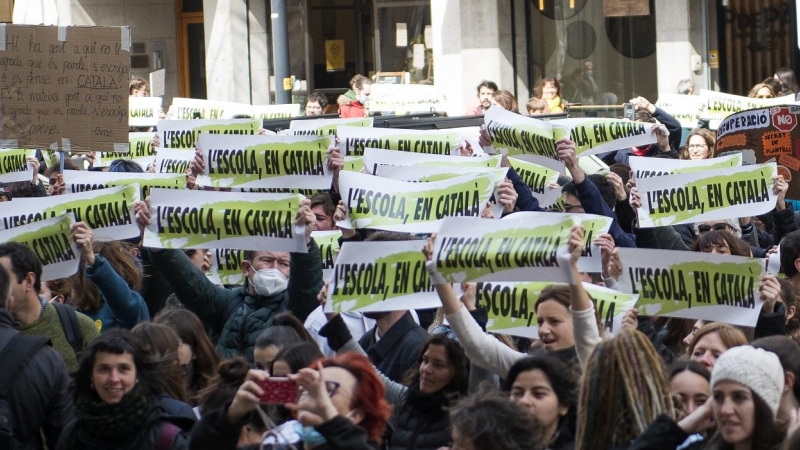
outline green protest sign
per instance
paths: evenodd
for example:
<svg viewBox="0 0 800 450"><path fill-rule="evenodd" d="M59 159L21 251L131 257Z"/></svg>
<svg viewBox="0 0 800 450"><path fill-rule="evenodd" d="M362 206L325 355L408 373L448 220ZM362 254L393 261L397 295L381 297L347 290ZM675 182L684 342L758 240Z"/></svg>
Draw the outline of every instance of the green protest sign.
<svg viewBox="0 0 800 450"><path fill-rule="evenodd" d="M5 183L22 181L26 181L30 182L33 178L33 167L27 163L27 158L35 156L35 150L19 149L0 149L0 182Z"/></svg>
<svg viewBox="0 0 800 450"><path fill-rule="evenodd" d="M640 295L637 305L641 314L720 321L743 326L755 326L761 307L761 303L758 286L765 267L761 259L717 254L660 250L619 248L618 253L624 267L623 273L619 280L619 287L621 291Z"/></svg>
<svg viewBox="0 0 800 450"><path fill-rule="evenodd" d="M165 120L159 121L158 128L161 138L161 146L168 148L185 148L189 149L194 148L201 133L219 134L228 135L256 135L260 128L261 124L259 120L255 119L232 119L228 120Z"/></svg>
<svg viewBox="0 0 800 450"><path fill-rule="evenodd" d="M47 281L72 276L77 272L79 267L80 253L72 238L71 226L75 223L73 214L69 213L10 229L6 230L0 230L0 242L14 242L26 245L36 254L43 267L41 281Z"/></svg>
<svg viewBox="0 0 800 450"><path fill-rule="evenodd" d="M148 198L151 188L184 189L186 182L185 174L132 173L116 172L94 172L65 170L63 175L66 193L77 193L120 186L137 185L140 189L140 198Z"/></svg>
<svg viewBox="0 0 800 450"><path fill-rule="evenodd" d="M263 194L201 191L176 191L156 188L151 191L150 207L152 219L151 224L145 229L143 245L158 248L231 248L266 251L276 251L307 252L304 226L295 226L295 216L304 197L292 194Z"/></svg>

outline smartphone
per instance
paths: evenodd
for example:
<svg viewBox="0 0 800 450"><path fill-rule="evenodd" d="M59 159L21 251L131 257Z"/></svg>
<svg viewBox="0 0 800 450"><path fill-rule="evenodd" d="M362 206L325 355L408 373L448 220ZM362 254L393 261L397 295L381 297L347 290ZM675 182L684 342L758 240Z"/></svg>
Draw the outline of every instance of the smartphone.
<svg viewBox="0 0 800 450"><path fill-rule="evenodd" d="M634 121L635 119L635 106L631 103L625 103L623 104L624 114L624 118Z"/></svg>
<svg viewBox="0 0 800 450"><path fill-rule="evenodd" d="M260 387L264 390L264 395L259 399L260 403L271 404L275 404L296 403L299 398L299 390L295 381L287 378L272 377L260 383Z"/></svg>

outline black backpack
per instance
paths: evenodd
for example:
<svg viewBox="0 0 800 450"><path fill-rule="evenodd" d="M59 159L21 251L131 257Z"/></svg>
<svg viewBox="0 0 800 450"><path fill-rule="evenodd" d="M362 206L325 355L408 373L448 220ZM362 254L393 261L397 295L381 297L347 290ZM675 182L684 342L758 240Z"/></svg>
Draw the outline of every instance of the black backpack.
<svg viewBox="0 0 800 450"><path fill-rule="evenodd" d="M83 336L75 308L69 305L57 303L51 303L55 308L68 342L72 348L79 364L80 362L83 351Z"/></svg>
<svg viewBox="0 0 800 450"><path fill-rule="evenodd" d="M13 430L13 413L10 406L6 400L8 394L12 388L17 376L21 373L36 353L43 347L49 343L49 339L39 336L26 336L21 333L16 333L9 341L0 353L0 365L3 369L0 373L0 449L8 449L21 448L23 444L15 441Z"/></svg>

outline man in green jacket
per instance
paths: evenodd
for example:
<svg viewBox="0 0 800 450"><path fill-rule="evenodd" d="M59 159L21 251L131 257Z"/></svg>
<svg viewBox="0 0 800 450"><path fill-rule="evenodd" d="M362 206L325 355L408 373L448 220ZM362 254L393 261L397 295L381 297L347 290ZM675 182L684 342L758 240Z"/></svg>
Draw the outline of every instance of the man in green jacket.
<svg viewBox="0 0 800 450"><path fill-rule="evenodd" d="M305 234L308 253L252 251L245 252L245 259L240 264L246 280L243 286L231 289L215 285L195 266L181 250L149 249L151 262L156 269L163 273L182 304L199 316L202 322L219 336L217 351L223 360L239 355L245 356L252 364L255 341L261 332L272 325L275 315L284 311L290 311L302 322L319 305L315 297L323 286L321 252L310 235L316 221L308 200L304 200L297 214L296 223L305 226ZM149 208L142 202L136 202L137 220L142 228L150 222Z"/></svg>

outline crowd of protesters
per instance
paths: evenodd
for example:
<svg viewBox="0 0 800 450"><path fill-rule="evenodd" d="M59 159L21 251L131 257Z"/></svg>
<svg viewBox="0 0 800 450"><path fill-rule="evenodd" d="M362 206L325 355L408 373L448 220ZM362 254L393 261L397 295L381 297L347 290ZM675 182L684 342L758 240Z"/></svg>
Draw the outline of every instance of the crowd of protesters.
<svg viewBox="0 0 800 450"><path fill-rule="evenodd" d="M638 121L664 124L657 144L619 150L607 175L586 174L578 163L575 144L565 137L556 143L558 155L571 175L561 181L566 212L604 215L614 219L611 229L596 240L602 249L602 273L581 273L577 264L584 247L584 230L579 225L570 230L569 265L572 283L546 286L535 305L539 339L532 340L486 332L487 312L477 300L474 282L455 287L431 277L442 304L438 311L410 310L348 314L321 313L328 286L324 284L320 251L310 232L331 229L346 214L336 186L303 202L294 220L305 229L307 253L246 251L240 267L245 281L239 286L216 285L205 276L208 266L206 251L145 248L139 240L99 241L85 222L76 223L71 231L80 253L80 271L71 278L42 282L42 264L32 249L17 243L0 243L0 448L49 449L441 449L638 449L800 449L800 331L796 295L800 285L800 216L785 199L787 181L775 178L776 205L769 214L678 226L639 228L635 212L641 200L626 160L632 155L659 158L705 159L715 157L715 132L700 128L692 131L682 148L677 121L642 97L632 99ZM739 327L720 322L645 316L629 310L615 335L606 335L583 280L614 287L623 269L615 248L632 247L764 257L779 250L782 276L765 275L760 279L761 310L755 327ZM58 167L42 168L50 190L38 178L2 187L6 200L24 203L27 197L63 194ZM511 168L502 198L504 214L544 210ZM343 241L427 240L423 253L430 261L434 237L368 230L343 230ZM557 80L544 79L540 102L529 102L527 108L553 112L564 110ZM260 400L275 380L286 378L299 394L293 402L265 405ZM479 115L493 104L518 105L492 82L478 85ZM369 79L357 79L344 109L351 115L369 96ZM142 230L152 221L147 200L135 204L136 221ZM113 170L136 171L136 166L120 160ZM342 170L341 156L329 158L332 171ZM203 170L200 157L188 177L193 179ZM313 99L320 111L327 100ZM480 145L490 145L484 132Z"/></svg>

